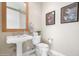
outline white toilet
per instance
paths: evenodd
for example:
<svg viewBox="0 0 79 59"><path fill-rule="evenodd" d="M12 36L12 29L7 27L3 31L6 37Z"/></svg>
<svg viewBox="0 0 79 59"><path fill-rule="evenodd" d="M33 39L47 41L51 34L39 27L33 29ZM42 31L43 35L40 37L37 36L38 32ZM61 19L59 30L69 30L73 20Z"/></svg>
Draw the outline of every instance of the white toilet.
<svg viewBox="0 0 79 59"><path fill-rule="evenodd" d="M32 41L36 48L36 55L41 56L47 56L48 52L49 49L48 44L42 43L40 43L41 39L41 35L40 37L37 32L33 32L33 37Z"/></svg>

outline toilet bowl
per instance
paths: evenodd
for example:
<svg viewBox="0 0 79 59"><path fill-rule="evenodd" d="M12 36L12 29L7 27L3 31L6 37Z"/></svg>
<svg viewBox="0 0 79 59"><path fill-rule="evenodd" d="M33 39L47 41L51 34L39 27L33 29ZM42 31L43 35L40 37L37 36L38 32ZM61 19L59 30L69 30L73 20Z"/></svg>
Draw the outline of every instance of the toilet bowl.
<svg viewBox="0 0 79 59"><path fill-rule="evenodd" d="M40 44L41 39L41 35L40 37L37 32L34 32L33 35L32 43L35 45L36 49L36 55L41 56L47 56L48 50L49 50L48 45L49 44L41 43Z"/></svg>
<svg viewBox="0 0 79 59"><path fill-rule="evenodd" d="M47 56L48 50L48 45L44 43L39 43L36 47L36 55L41 56Z"/></svg>

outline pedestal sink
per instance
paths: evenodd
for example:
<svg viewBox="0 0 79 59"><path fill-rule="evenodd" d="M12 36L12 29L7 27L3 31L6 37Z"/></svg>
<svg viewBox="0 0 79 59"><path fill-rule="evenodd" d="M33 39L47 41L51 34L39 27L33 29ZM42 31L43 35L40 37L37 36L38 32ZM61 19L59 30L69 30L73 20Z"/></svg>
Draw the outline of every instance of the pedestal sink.
<svg viewBox="0 0 79 59"><path fill-rule="evenodd" d="M14 43L12 44L16 44L16 52L17 56L22 56L22 44L24 41L31 40L33 37L29 35L25 34L21 35L11 36L7 36L7 43L9 44Z"/></svg>

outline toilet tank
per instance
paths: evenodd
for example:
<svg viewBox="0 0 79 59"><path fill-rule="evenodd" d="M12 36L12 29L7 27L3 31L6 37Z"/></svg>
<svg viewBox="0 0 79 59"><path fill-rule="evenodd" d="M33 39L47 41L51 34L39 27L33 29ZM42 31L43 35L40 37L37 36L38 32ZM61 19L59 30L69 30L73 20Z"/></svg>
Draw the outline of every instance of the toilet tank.
<svg viewBox="0 0 79 59"><path fill-rule="evenodd" d="M35 45L37 45L39 42L40 44L41 36L39 36L37 32L34 32L33 35L32 43Z"/></svg>

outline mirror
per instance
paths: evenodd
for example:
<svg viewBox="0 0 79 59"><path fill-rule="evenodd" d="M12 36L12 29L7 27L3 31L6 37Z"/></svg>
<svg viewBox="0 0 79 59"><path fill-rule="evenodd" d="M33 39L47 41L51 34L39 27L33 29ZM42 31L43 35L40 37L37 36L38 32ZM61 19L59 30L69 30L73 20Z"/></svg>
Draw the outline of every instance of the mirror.
<svg viewBox="0 0 79 59"><path fill-rule="evenodd" d="M2 15L5 15L3 16L2 17L2 30L3 32L12 31L10 32L17 31L27 31L28 29L28 4L24 2L3 2L2 5Z"/></svg>

